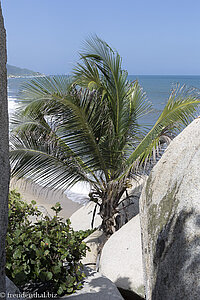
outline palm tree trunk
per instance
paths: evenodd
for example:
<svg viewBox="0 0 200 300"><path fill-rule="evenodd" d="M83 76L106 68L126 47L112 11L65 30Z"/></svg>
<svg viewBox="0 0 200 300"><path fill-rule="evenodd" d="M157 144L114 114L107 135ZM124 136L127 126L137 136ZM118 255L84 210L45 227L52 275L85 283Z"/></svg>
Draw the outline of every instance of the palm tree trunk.
<svg viewBox="0 0 200 300"><path fill-rule="evenodd" d="M114 217L115 211L110 202L106 203L108 204L101 205L100 211L100 215L102 218L102 222L101 227L103 231L106 235L107 236L111 236L115 231L115 219Z"/></svg>
<svg viewBox="0 0 200 300"><path fill-rule="evenodd" d="M126 185L124 184L124 180L121 182L109 182L105 191L101 199L102 201L101 205L100 206L100 215L102 219L102 222L101 227L105 234L108 236L112 235L116 230L116 220L117 208L120 200L123 194L126 189Z"/></svg>
<svg viewBox="0 0 200 300"><path fill-rule="evenodd" d="M9 158L8 135L8 116L7 93L7 78L6 63L7 59L6 50L6 35L2 13L1 4L0 5L0 287L1 299L6 299L5 294L6 289L5 272L5 243L7 227L8 209L8 202L9 180Z"/></svg>

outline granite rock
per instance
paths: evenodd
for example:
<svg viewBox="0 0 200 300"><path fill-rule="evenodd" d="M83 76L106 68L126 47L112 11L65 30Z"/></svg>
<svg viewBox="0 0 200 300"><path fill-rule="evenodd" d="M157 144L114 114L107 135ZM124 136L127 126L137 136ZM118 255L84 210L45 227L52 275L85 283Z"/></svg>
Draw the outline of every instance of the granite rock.
<svg viewBox="0 0 200 300"><path fill-rule="evenodd" d="M4 23L0 2L0 293L5 293L6 284L5 271L5 243L7 227L8 219L8 203L9 181L9 175L10 171L9 164L9 150L8 131L9 133L8 124L8 112L7 89L7 75L6 64L7 60L6 41L6 32L4 27Z"/></svg>
<svg viewBox="0 0 200 300"><path fill-rule="evenodd" d="M85 239L83 240L91 250L86 252L86 258L85 256L82 260L82 262L85 266L89 266L91 268L96 270L98 261L103 245L107 239L103 231L97 230L96 230Z"/></svg>
<svg viewBox="0 0 200 300"><path fill-rule="evenodd" d="M114 283L113 283L107 278L99 273L94 271L87 267L86 269L85 267L85 272L87 277L84 282L83 288L75 293L69 296L65 296L61 298L63 299L70 300L124 300L123 299L121 295L116 287Z"/></svg>
<svg viewBox="0 0 200 300"><path fill-rule="evenodd" d="M6 291L7 299L11 299L15 300L19 299L20 300L25 299L22 296L22 294L16 285L7 277L6 278Z"/></svg>
<svg viewBox="0 0 200 300"><path fill-rule="evenodd" d="M200 193L200 120L198 117L176 137L170 144L160 160L153 169L143 189L140 201L140 219L142 230L142 238L145 273L146 299L161 300L169 300L173 299L180 300L185 299L190 300L199 299L200 295Z"/></svg>
<svg viewBox="0 0 200 300"><path fill-rule="evenodd" d="M136 294L142 297L144 296L144 284L143 273L142 256L141 237L140 222L139 215L137 215L111 236L104 246L101 254L99 271L117 285L117 287L134 292Z"/></svg>
<svg viewBox="0 0 200 300"><path fill-rule="evenodd" d="M91 222L92 224L93 213L96 205L93 201L89 202L85 205L83 206L75 212L74 212L70 218L72 228L76 231L81 230L85 230L92 229ZM102 221L101 216L100 218L98 207L95 215L94 224L93 228L97 228L101 225Z"/></svg>

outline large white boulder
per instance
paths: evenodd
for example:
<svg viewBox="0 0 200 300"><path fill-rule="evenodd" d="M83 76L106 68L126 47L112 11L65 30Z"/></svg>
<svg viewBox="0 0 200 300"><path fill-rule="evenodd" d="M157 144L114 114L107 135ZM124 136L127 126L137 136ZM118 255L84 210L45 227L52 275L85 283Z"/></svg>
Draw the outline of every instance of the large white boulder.
<svg viewBox="0 0 200 300"><path fill-rule="evenodd" d="M93 213L96 205L93 201L90 202L83 206L75 212L74 212L70 218L72 228L76 231L81 230L85 230L92 229L91 222L92 224ZM98 228L101 224L102 220L99 214L98 213L99 211L97 207L97 209L94 221L94 228Z"/></svg>
<svg viewBox="0 0 200 300"><path fill-rule="evenodd" d="M123 202L121 202L118 208L120 211L120 218L118 228L122 227L123 225L129 221L139 213L139 200L144 184L148 177L147 175L139 175L133 179L130 180L130 186L122 196Z"/></svg>
<svg viewBox="0 0 200 300"><path fill-rule="evenodd" d="M173 140L158 163L153 169L142 192L140 200L140 211L142 231L143 249L143 253L146 277L146 296L148 300L170 300L174 299L178 300L187 299L187 300L200 299L200 118L193 121L184 131Z"/></svg>
<svg viewBox="0 0 200 300"><path fill-rule="evenodd" d="M87 250L86 255L87 256L82 259L82 263L86 266L90 266L89 267L96 270L97 266L97 262L101 252L103 246L107 238L103 232L104 231L96 230L86 238L83 240L87 245L90 249L90 251Z"/></svg>
<svg viewBox="0 0 200 300"><path fill-rule="evenodd" d="M133 218L126 224L111 236L104 246L102 252L100 260L100 266L99 271L117 285L117 286L126 290L130 290L139 295L143 297L144 295L144 287L143 270L142 259L141 236L140 223L139 214Z"/></svg>
<svg viewBox="0 0 200 300"><path fill-rule="evenodd" d="M84 280L84 284L82 289L71 295L62 297L62 299L71 300L101 300L123 300L122 296L121 295L114 284L107 278L99 273L92 270L88 268L87 267L85 272L87 276L88 277Z"/></svg>

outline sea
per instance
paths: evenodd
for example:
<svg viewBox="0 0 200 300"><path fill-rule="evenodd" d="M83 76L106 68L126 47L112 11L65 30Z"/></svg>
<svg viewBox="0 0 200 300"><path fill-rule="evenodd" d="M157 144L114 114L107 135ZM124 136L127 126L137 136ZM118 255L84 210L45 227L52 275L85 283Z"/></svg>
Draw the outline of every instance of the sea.
<svg viewBox="0 0 200 300"><path fill-rule="evenodd" d="M200 89L200 76L194 75L134 75L129 75L129 80L133 81L137 79L142 87L147 96L148 100L152 102L154 110L153 112L147 120L148 123L153 124L164 107L166 103L170 93L172 87L178 83L182 86L184 84L189 87L195 87ZM23 77L25 78L19 77L21 78L8 78L8 87L9 113L12 114L16 108L18 104L19 100L19 92L20 86L26 81L31 79Z"/></svg>
<svg viewBox="0 0 200 300"><path fill-rule="evenodd" d="M172 87L179 83L180 85L184 85L184 84L188 87L194 87L200 89L200 76L194 75L162 75L164 76L156 75L130 75L129 78L130 81L138 80L143 89L147 96L148 100L152 102L154 110L149 116L145 117L146 119L142 121L147 125L153 125L160 113L164 107L168 99ZM8 95L9 115L11 116L19 104L19 94L20 86L26 81L30 80L30 78L25 78L19 77L21 78L8 78ZM79 183L71 189L66 191L67 197L73 201L78 201L80 204L86 201L88 197L89 186L86 184Z"/></svg>

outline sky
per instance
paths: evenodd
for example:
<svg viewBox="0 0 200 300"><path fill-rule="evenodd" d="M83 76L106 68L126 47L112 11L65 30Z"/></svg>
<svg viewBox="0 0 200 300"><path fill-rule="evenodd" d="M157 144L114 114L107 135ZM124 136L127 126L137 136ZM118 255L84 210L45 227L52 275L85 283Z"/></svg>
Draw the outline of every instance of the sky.
<svg viewBox="0 0 200 300"><path fill-rule="evenodd" d="M84 41L90 36L96 34L105 41L114 49L118 51L123 60L123 66L130 74L141 75L200 75L200 0L170 0L166 1L158 0L102 0L98 1L90 0L1 0L7 36L8 63L19 67L31 69L46 74L69 74L78 59L78 53L81 49Z"/></svg>

